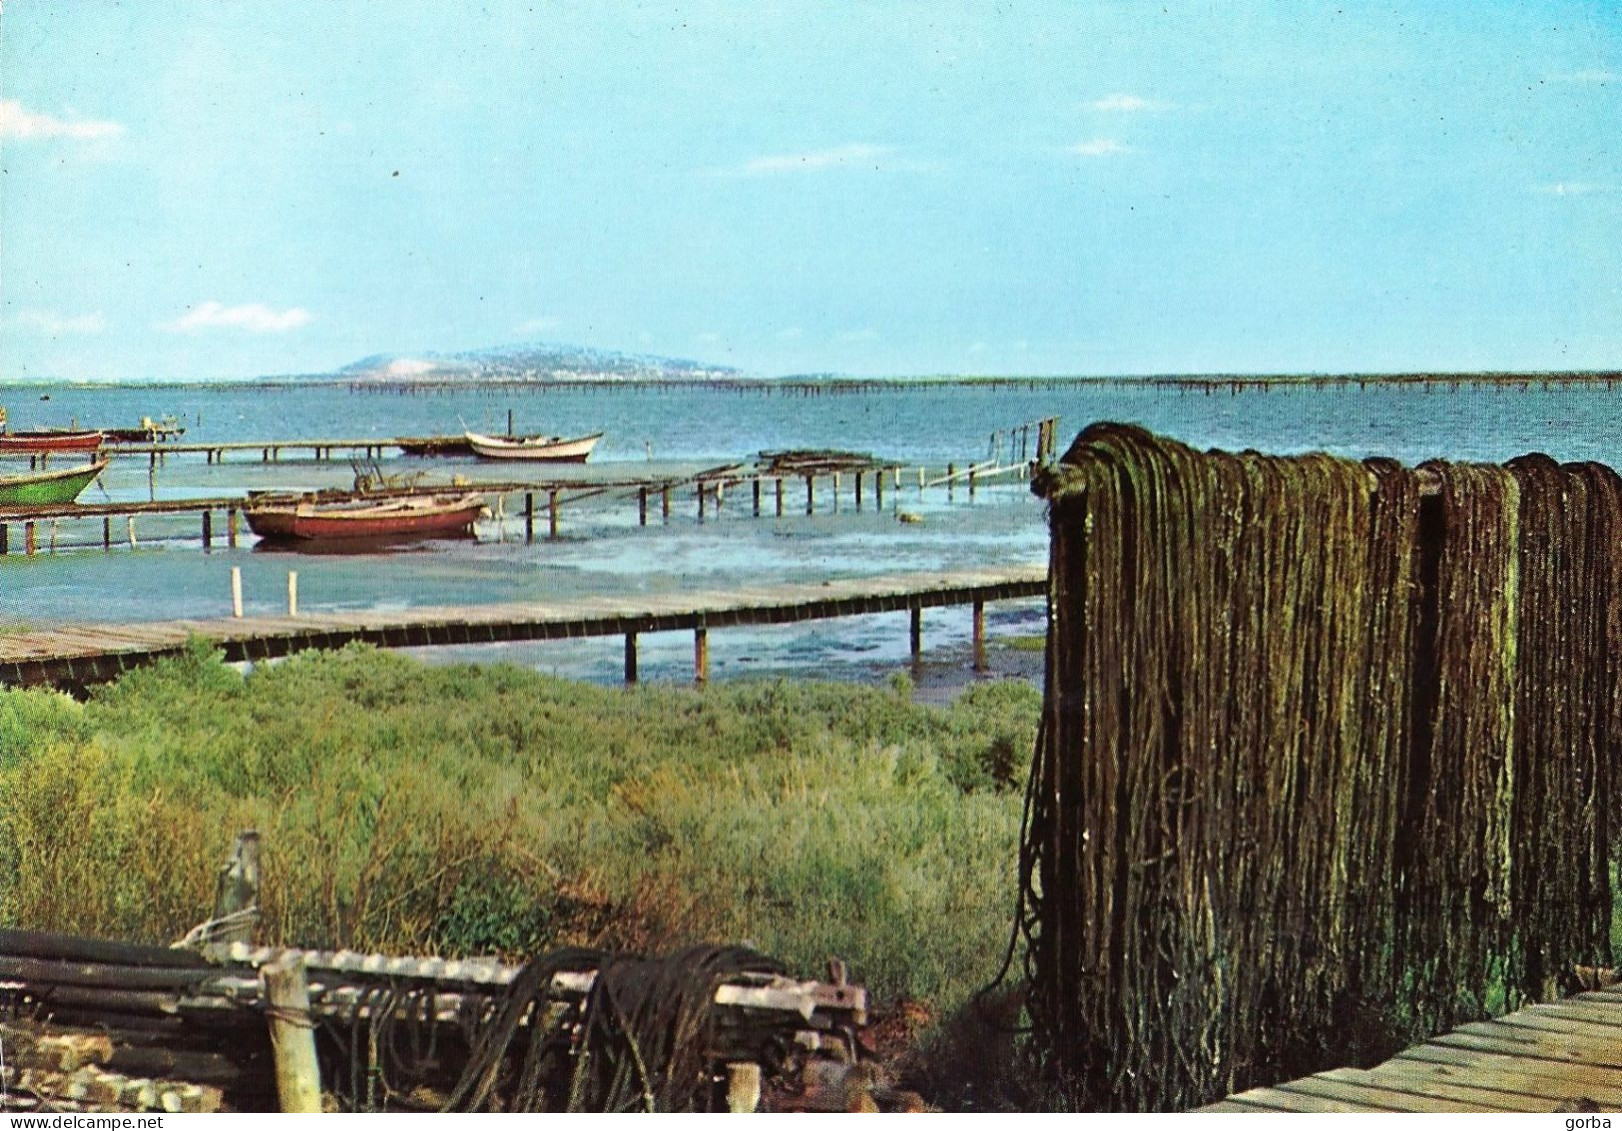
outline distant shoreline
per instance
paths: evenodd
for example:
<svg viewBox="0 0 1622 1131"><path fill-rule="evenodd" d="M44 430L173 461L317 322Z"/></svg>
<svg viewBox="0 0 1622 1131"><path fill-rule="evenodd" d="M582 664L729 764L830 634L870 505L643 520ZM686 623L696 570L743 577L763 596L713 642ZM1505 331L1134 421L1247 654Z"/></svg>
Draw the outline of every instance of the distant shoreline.
<svg viewBox="0 0 1622 1131"><path fill-rule="evenodd" d="M397 393L475 390L640 390L686 388L755 392L882 392L940 388L1026 388L1131 387L1242 391L1277 388L1407 385L1451 386L1612 385L1622 381L1622 369L1607 370L1503 371L1317 374L1193 374L1121 375L954 375L871 377L824 375L768 377L622 377L606 376L472 378L457 377L394 379L358 378L332 374L189 380L0 379L0 396L9 390L52 389L297 389L344 387L357 392Z"/></svg>

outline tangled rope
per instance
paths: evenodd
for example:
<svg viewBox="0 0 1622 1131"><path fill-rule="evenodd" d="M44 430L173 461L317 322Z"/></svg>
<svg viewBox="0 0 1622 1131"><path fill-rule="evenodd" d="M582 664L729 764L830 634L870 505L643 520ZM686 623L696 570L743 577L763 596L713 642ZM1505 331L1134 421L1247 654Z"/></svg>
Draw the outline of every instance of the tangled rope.
<svg viewBox="0 0 1622 1131"><path fill-rule="evenodd" d="M742 947L697 946L654 960L580 948L562 948L529 961L502 993L461 1017L465 1057L450 1089L434 1106L444 1111L597 1112L709 1111L714 1092L709 1059L717 1043L715 993L722 984L747 974L780 975L784 968L776 961ZM358 998L346 1024L330 1026L328 1049L338 1049L335 1091L349 1111L389 1111L441 1075L460 1050L447 1049L438 1034L433 990L380 984ZM594 972L596 977L584 999L554 987L557 974Z"/></svg>
<svg viewBox="0 0 1622 1131"><path fill-rule="evenodd" d="M1092 1106L1137 1109L1185 1107L1244 1087L1392 1052L1411 1039L1543 993L1574 962L1608 961L1610 832L1617 815L1613 768L1622 740L1622 569L1613 550L1622 531L1622 482L1607 468L1527 457L1502 468L1435 463L1413 471L1389 462L1199 452L1128 426L1094 425L1036 486L1050 500L1054 613L1044 722L1036 751L1021 865L1032 1014L1050 1057Z"/></svg>

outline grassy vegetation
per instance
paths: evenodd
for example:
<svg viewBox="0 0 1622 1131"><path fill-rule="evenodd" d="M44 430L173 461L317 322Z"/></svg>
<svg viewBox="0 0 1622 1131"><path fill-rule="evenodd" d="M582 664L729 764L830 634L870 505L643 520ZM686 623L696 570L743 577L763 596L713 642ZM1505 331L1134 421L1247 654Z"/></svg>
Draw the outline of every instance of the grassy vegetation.
<svg viewBox="0 0 1622 1131"><path fill-rule="evenodd" d="M656 950L698 938L748 941L811 974L836 954L882 999L907 996L954 1008L994 972L1010 924L1020 797L1041 702L1024 683L980 684L947 708L913 705L904 684L890 689L798 682L611 689L566 682L513 667L435 666L355 647L338 653L309 653L242 677L204 649L129 675L83 704L38 690L0 692L0 922L141 939L172 940L208 912L216 871L238 829L256 826L266 837L266 941L452 954L497 950L514 956L567 941Z"/></svg>

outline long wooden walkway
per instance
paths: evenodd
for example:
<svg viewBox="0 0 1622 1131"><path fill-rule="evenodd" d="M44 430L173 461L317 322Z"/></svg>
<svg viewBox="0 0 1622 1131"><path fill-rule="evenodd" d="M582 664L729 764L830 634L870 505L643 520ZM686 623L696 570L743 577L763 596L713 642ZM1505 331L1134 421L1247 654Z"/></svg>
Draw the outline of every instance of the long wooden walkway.
<svg viewBox="0 0 1622 1131"><path fill-rule="evenodd" d="M1411 1049L1372 1069L1337 1069L1271 1087L1251 1089L1199 1110L1210 1112L1544 1112L1586 1110L1622 1111L1622 987L1585 993L1555 1003L1531 1006L1492 1021L1469 1024Z"/></svg>
<svg viewBox="0 0 1622 1131"><path fill-rule="evenodd" d="M768 625L910 609L912 653L921 651L921 611L927 607L973 605L977 664L983 660L985 603L1044 595L1047 584L1045 567L897 575L731 590L582 598L556 602L496 604L466 607L427 607L388 612L347 612L65 627L0 636L0 683L16 685L83 685L112 679L125 669L181 650L192 637L203 638L221 649L229 662L272 658L311 648L333 648L357 641L384 647L459 645L624 635L626 681L636 681L637 636L646 633L689 629L695 636L695 675L702 681L708 674L708 630L727 626Z"/></svg>

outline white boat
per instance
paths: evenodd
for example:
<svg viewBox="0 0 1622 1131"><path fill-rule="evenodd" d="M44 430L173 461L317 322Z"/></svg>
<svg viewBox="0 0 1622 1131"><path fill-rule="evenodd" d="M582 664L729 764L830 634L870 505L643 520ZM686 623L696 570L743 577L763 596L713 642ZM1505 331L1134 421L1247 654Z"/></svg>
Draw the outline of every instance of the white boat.
<svg viewBox="0 0 1622 1131"><path fill-rule="evenodd" d="M559 462L585 462L602 436L602 432L575 438L566 438L555 436L538 436L497 437L466 431L466 440L476 454L482 458Z"/></svg>

